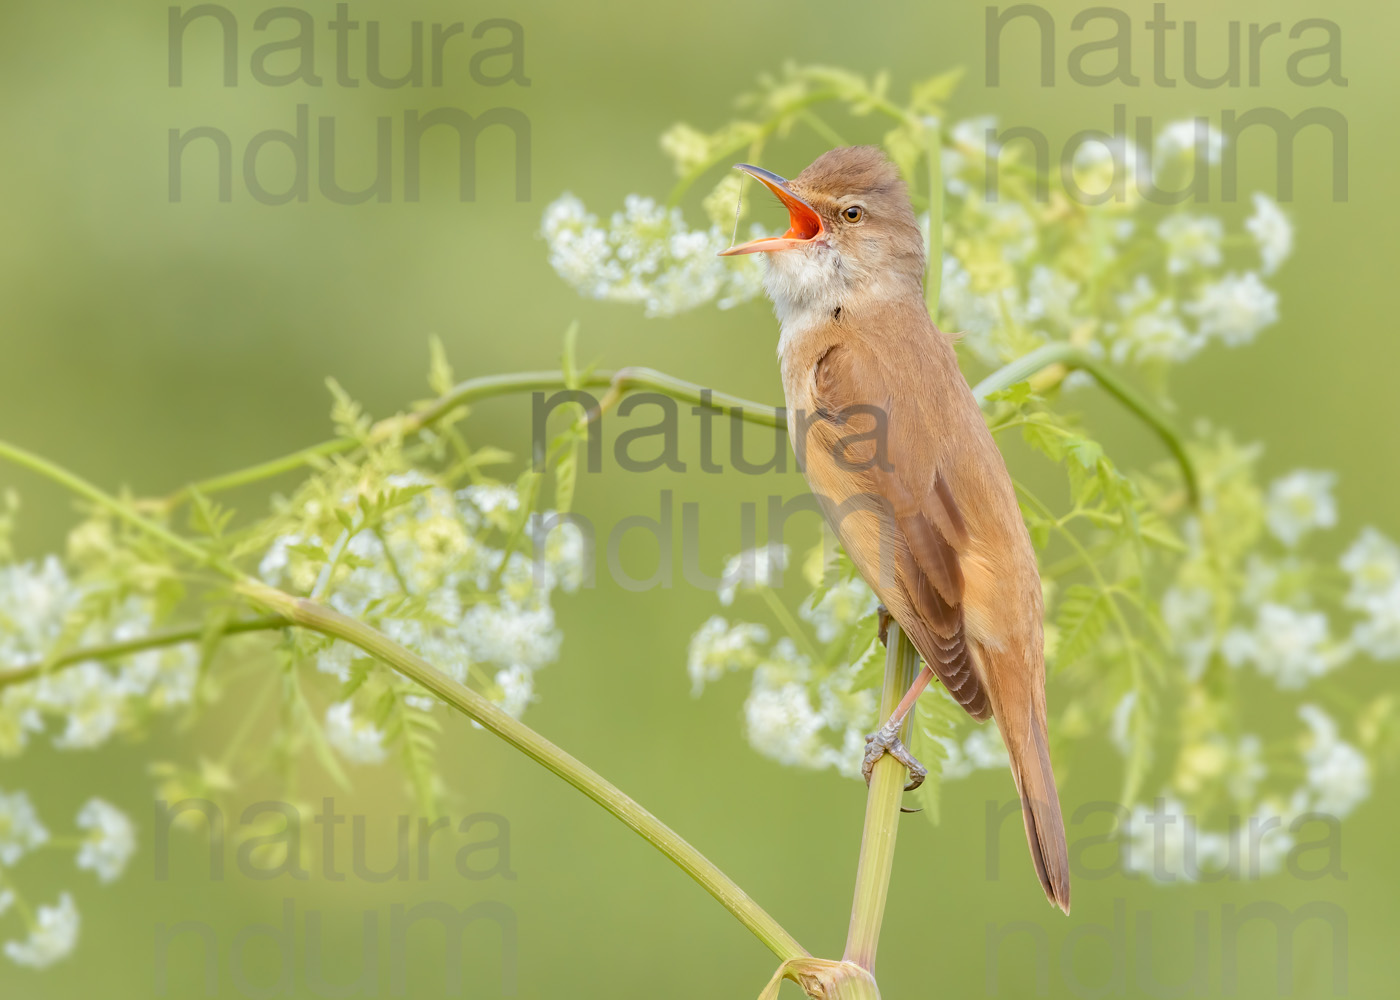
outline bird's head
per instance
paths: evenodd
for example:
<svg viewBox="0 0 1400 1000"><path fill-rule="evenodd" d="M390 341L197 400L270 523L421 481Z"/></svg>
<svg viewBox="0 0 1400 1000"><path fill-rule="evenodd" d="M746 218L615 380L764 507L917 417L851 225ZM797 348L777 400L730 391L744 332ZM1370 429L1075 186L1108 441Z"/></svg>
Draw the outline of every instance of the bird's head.
<svg viewBox="0 0 1400 1000"><path fill-rule="evenodd" d="M789 229L784 235L760 238L722 251L721 256L761 252L769 254L767 289L781 314L813 307L823 308L879 286L885 294L897 293L901 285L920 295L925 263L923 238L903 182L896 168L876 146L841 147L825 153L790 181L761 168L741 163L737 168L755 178L777 196L789 212Z"/></svg>

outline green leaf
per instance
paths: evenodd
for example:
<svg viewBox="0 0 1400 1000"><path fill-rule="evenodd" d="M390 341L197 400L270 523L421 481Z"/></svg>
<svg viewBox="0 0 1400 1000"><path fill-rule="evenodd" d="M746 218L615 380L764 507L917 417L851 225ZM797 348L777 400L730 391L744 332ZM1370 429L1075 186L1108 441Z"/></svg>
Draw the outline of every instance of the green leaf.
<svg viewBox="0 0 1400 1000"><path fill-rule="evenodd" d="M555 470L555 509L563 514L571 511L577 480L578 458L578 448L576 446L569 449L560 460Z"/></svg>
<svg viewBox="0 0 1400 1000"><path fill-rule="evenodd" d="M938 112L947 101L959 84L965 72L963 66L915 83L911 89L910 108L916 112L930 114Z"/></svg>
<svg viewBox="0 0 1400 1000"><path fill-rule="evenodd" d="M564 346L561 361L565 385L569 389L577 389L579 385L579 374L576 357L577 353L577 340L579 325L576 320L571 322L564 335Z"/></svg>
<svg viewBox="0 0 1400 1000"><path fill-rule="evenodd" d="M1055 462L1061 462L1065 454L1065 440L1063 431L1053 425L1051 421L1043 414L1031 414L1026 417L1026 422L1022 427L1023 437L1028 444Z"/></svg>
<svg viewBox="0 0 1400 1000"><path fill-rule="evenodd" d="M433 335L429 338L430 364L428 379L429 388L438 396L446 395L455 384L455 375L452 367L447 358L444 347L439 337Z"/></svg>
<svg viewBox="0 0 1400 1000"><path fill-rule="evenodd" d="M1055 622L1059 637L1056 658L1057 668L1080 659L1088 653L1102 636L1108 622L1111 596L1104 590L1077 583L1069 588L1061 602Z"/></svg>

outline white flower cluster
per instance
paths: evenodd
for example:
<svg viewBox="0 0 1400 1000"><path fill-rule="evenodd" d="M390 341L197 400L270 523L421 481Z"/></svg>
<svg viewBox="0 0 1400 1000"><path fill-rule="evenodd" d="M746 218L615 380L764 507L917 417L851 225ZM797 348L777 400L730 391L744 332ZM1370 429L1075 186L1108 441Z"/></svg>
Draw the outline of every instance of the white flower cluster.
<svg viewBox="0 0 1400 1000"><path fill-rule="evenodd" d="M1378 660L1400 660L1400 547L1376 529L1367 527L1341 558L1340 565L1351 581L1344 605L1360 615L1347 638L1334 635L1327 613L1304 602L1308 593L1287 585L1309 571L1298 554L1301 543L1313 532L1335 527L1339 515L1334 497L1335 473L1299 469L1272 482L1264 499L1262 516L1272 535L1290 551L1282 560L1270 560L1257 554L1250 557L1238 603L1248 617L1219 633L1212 594L1202 587L1171 587L1162 598L1162 615L1189 680L1198 680L1217 651L1231 667L1250 666L1284 690L1299 690L1345 665L1359 652Z"/></svg>
<svg viewBox="0 0 1400 1000"><path fill-rule="evenodd" d="M1364 618L1354 626L1351 641L1357 649L1377 660L1400 660L1400 547L1374 528L1367 527L1341 558L1341 567L1350 577L1350 589L1345 600L1349 606L1363 614Z"/></svg>
<svg viewBox="0 0 1400 1000"><path fill-rule="evenodd" d="M668 208L647 197L628 195L623 211L614 213L606 229L577 197L566 193L546 208L540 232L549 245L549 263L562 278L582 294L592 298L644 306L647 316L672 316L714 300L722 310L751 299L761 291L762 269L754 255L731 258L717 257L718 252L729 246L730 234L718 221L706 229L689 229L679 208Z"/></svg>
<svg viewBox="0 0 1400 1000"><path fill-rule="evenodd" d="M1246 816L1233 818L1224 831L1202 829L1188 806L1173 796L1160 796L1152 806L1137 805L1124 825L1120 857L1125 871L1161 882L1189 882L1222 878L1253 879L1279 872L1296 843L1296 824L1316 815L1342 820L1371 795L1370 763L1358 749L1340 738L1336 722L1316 705L1303 704L1297 712L1307 728L1301 749L1305 773L1303 782L1287 797L1271 797ZM1257 737L1247 736L1241 740L1241 769L1249 771L1249 786L1236 800L1247 799L1263 773Z"/></svg>
<svg viewBox="0 0 1400 1000"><path fill-rule="evenodd" d="M70 893L63 892L55 906L40 906L32 917L27 907L18 907L19 897L10 873L27 854L51 844L51 838L27 794L22 791L7 793L0 789L0 885L11 886L0 891L0 922L13 912L23 915L28 925L26 938L6 940L2 951L15 964L43 969L72 953L77 942L79 915ZM125 814L102 799L92 798L78 812L76 825L83 834L77 848L76 865L80 869L93 871L103 884L121 876L136 848L134 826Z"/></svg>
<svg viewBox="0 0 1400 1000"><path fill-rule="evenodd" d="M506 537L522 506L514 487L481 483L453 492L413 475L392 477L389 486L420 491L388 513L373 531L345 529L329 550L331 561L338 545L343 554L327 577L327 561L309 554L305 542L318 549L326 544L320 537L281 536L272 543L260 563L260 574L268 583L308 590L324 582L322 598L339 612L369 622L458 681L477 688L513 715L520 715L534 697L534 672L556 659L561 639L549 598L555 590L574 591L583 581L586 554L582 532L570 520L535 513L522 533L535 555L494 544L497 536ZM330 705L325 716L326 738L349 762L371 764L385 760L384 734L349 700ZM317 668L345 682L360 652L346 643L330 642L316 655ZM415 700L424 708L433 703L426 697Z"/></svg>
<svg viewBox="0 0 1400 1000"><path fill-rule="evenodd" d="M747 738L756 751L780 763L815 769L832 767L847 777L859 776L866 735L876 723L877 698L872 689L854 690L855 671L847 665L819 676L789 638L782 637L754 670L751 690L744 707Z"/></svg>
<svg viewBox="0 0 1400 1000"><path fill-rule="evenodd" d="M751 687L744 709L747 740L759 753L785 764L818 769L833 767L844 775L858 775L866 735L875 723L876 691L856 688L857 662L830 667L813 663L812 657L800 651L793 635L782 636L770 645L768 628L757 624L731 622L714 615L691 638L687 668L695 695L729 672L751 671ZM824 642L838 638L875 610L874 594L860 580L847 580L830 587L819 600L806 602L799 612ZM787 549L777 546L746 551L727 562L720 595L722 603L731 605L738 591L772 585L787 560Z"/></svg>
<svg viewBox="0 0 1400 1000"><path fill-rule="evenodd" d="M962 335L967 348L988 363L1001 363L1046 340L1066 339L1121 363L1179 363L1191 358L1212 342L1239 347L1277 320L1277 295L1260 277L1274 274L1292 252L1292 226L1273 199L1256 192L1253 215L1243 224L1258 260L1257 270L1226 270L1228 236L1219 217L1181 209L1152 222L1153 205L1140 196L1146 184L1193 169L1192 160L1202 153L1206 165L1217 162L1224 137L1194 120L1167 125L1150 151L1119 143L1085 142L1077 151L1072 172L1081 192L1109 197L1089 209L1081 226L1039 203L1014 201L1003 191L991 202L983 188L988 172L988 130L996 127L995 119L982 117L953 125L943 159L946 195L941 325ZM1082 296L1090 287L1102 290L1093 302Z"/></svg>
<svg viewBox="0 0 1400 1000"><path fill-rule="evenodd" d="M192 702L198 674L198 651L187 645L131 654L108 663L86 661L44 673L30 682L6 686L0 694L0 756L20 753L32 736L44 732L49 719L59 722L52 732L52 746L61 749L90 749L103 745L141 712L171 710ZM133 596L113 605L97 587L74 579L56 557L0 567L0 662L6 669L39 665L67 649L135 639L151 633L155 619L155 599Z"/></svg>

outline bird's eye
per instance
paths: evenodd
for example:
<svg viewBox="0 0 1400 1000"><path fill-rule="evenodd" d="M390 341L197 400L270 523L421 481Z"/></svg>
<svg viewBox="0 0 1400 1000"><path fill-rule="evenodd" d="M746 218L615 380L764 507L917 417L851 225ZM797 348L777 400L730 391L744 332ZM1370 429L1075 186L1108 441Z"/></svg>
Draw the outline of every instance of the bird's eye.
<svg viewBox="0 0 1400 1000"><path fill-rule="evenodd" d="M844 210L842 214L846 220L853 223L859 221L863 216L863 209L859 206L851 206Z"/></svg>

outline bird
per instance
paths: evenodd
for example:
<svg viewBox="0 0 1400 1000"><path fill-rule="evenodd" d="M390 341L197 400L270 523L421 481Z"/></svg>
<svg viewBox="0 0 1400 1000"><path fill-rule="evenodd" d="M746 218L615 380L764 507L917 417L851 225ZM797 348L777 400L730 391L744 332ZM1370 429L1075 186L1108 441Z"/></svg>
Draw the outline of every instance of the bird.
<svg viewBox="0 0 1400 1000"><path fill-rule="evenodd" d="M1007 467L957 361L953 338L937 329L924 300L924 237L897 167L875 146L851 146L827 151L791 180L752 164L735 165L773 193L789 212L789 229L780 236L761 237L721 251L721 255L765 254L764 286L780 325L777 349L792 448L818 504L852 561L924 662L917 678L884 725L869 737L862 769L868 783L874 762L887 753L909 768L911 790L927 773L899 739L899 727L934 677L975 721L995 719L1008 754L1034 868L1048 900L1069 914L1070 876L1063 820L1048 745L1042 593L1036 558Z"/></svg>

